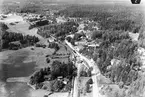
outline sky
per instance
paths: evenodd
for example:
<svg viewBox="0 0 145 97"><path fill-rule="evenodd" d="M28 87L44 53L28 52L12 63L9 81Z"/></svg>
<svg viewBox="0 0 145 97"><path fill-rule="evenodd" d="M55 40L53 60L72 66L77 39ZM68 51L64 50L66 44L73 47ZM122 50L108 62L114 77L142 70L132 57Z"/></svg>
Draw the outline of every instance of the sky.
<svg viewBox="0 0 145 97"><path fill-rule="evenodd" d="M127 5L132 5L131 2L131 0L30 0L33 1L42 1L55 2L63 2L77 4L104 4L102 3L108 4L112 4L119 3ZM0 0L0 5L5 1L21 2L24 3L26 1L30 1L28 0ZM145 1L145 0L141 0L141 3L144 3L143 5L145 5Z"/></svg>
<svg viewBox="0 0 145 97"><path fill-rule="evenodd" d="M83 3L90 3L94 4L92 3L103 2L130 2L130 0L47 0L45 1L50 1L63 2L74 2L78 3L76 2ZM1 3L4 1L24 1L22 0L0 0L0 4ZM36 0L34 0L34 1L35 1ZM40 1L41 1L42 0L40 0Z"/></svg>
<svg viewBox="0 0 145 97"><path fill-rule="evenodd" d="M57 0L55 1L62 2L74 2L78 3L76 2L83 3L95 4L101 2L99 3L103 2L106 2L111 3L109 2L114 3L120 2L124 3L122 2L126 3L130 3L131 5L131 0ZM141 0L141 1L145 1L145 0Z"/></svg>
<svg viewBox="0 0 145 97"><path fill-rule="evenodd" d="M117 2L121 2L121 3L128 3L128 4L131 4L131 0L39 0L39 1L50 1L50 2L67 2L67 3L78 3L81 4L82 3L82 4L97 4L97 3L104 3L105 2L105 3L117 3ZM0 5L3 1L25 1L25 0L0 0ZM145 1L145 0L141 0L142 2ZM33 1L33 0L30 0ZM27 1L27 0L26 0ZM29 0L28 0L29 1ZM34 0L35 1L35 0ZM36 0L37 1L37 0Z"/></svg>
<svg viewBox="0 0 145 97"><path fill-rule="evenodd" d="M111 3L118 2L130 2L130 0L57 0L55 1L62 2L70 2L77 3L90 4L94 4L106 2L110 3L111 1Z"/></svg>
<svg viewBox="0 0 145 97"><path fill-rule="evenodd" d="M3 6L1 6L3 2L3 0L0 0L0 14L1 12L1 7Z"/></svg>

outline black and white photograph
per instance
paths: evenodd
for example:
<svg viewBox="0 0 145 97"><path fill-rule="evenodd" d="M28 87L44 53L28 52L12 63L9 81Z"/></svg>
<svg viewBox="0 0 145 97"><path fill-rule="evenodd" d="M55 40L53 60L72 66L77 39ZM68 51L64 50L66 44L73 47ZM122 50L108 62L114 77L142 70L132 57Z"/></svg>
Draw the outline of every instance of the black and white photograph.
<svg viewBox="0 0 145 97"><path fill-rule="evenodd" d="M145 97L145 0L0 0L0 97Z"/></svg>

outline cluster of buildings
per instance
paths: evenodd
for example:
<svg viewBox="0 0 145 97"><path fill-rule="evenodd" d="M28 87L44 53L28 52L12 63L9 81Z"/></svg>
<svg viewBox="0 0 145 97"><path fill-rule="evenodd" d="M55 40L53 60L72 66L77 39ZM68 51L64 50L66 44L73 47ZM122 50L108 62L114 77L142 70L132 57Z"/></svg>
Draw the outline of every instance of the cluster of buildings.
<svg viewBox="0 0 145 97"><path fill-rule="evenodd" d="M41 26L48 24L50 24L54 23L55 19L54 21L54 18L46 16L46 15L37 14L27 13L22 13L21 15L23 18L23 20L29 23L31 27L29 28L33 27L32 28L34 27Z"/></svg>
<svg viewBox="0 0 145 97"><path fill-rule="evenodd" d="M34 14L30 13L32 14L28 13L30 14L24 13L23 12L23 16L22 14L24 20L32 22L33 21L39 20L42 19L46 19L46 16L45 16L38 14Z"/></svg>
<svg viewBox="0 0 145 97"><path fill-rule="evenodd" d="M45 16L38 14L29 14L25 13L21 16L23 16L24 21L29 22L30 25L34 25L36 22L41 21L47 21L47 20L46 16Z"/></svg>

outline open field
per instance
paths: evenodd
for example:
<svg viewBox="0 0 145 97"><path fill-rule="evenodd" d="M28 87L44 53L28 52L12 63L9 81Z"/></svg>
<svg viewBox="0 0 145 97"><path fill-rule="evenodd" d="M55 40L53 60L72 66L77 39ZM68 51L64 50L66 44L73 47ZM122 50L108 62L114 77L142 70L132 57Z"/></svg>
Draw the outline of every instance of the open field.
<svg viewBox="0 0 145 97"><path fill-rule="evenodd" d="M48 67L54 60L58 60L56 59L54 59L49 63L50 64L46 63L46 55L50 55L53 54L54 50L53 49L45 48L34 47L33 46L34 50L31 50L32 47L29 47L25 48L15 51L8 50L8 51L1 52L1 59L0 68L1 66L0 71L2 70L3 71L9 69L8 71L4 71L8 73L3 74L2 72L2 76L5 78L7 78L7 82L12 82L14 83L18 82L23 82L25 83L29 81L29 76L35 72L36 71L42 69L40 68ZM36 90L30 89L29 93L27 94L31 97L42 97L45 95L43 94L49 93L48 91L40 90ZM68 96L68 93L60 93L58 94L63 96L61 97L66 97L67 94ZM55 94L51 95L53 97L57 97L58 93L57 94L53 93ZM12 90L14 94L18 92L16 90ZM57 59L59 60L64 61L62 60L66 61L65 57L63 60L61 59ZM6 95L5 93L1 93L0 95ZM1 86L0 87L3 87L5 90L4 86ZM3 96L6 97L10 97L8 96ZM4 83L1 84L4 85ZM5 65L2 65L3 64ZM10 67L7 67L8 66ZM19 87L20 89L20 86Z"/></svg>
<svg viewBox="0 0 145 97"><path fill-rule="evenodd" d="M11 23L20 22L24 22L22 17L20 16L15 15L11 14L7 15L7 18L5 18L2 20L0 20L0 22L3 22L7 24Z"/></svg>
<svg viewBox="0 0 145 97"><path fill-rule="evenodd" d="M30 24L23 20L22 16L19 16L14 14L10 14L6 16L8 17L3 20L0 20L0 22L3 22L7 24L9 28L8 31L19 33L22 33L24 35L29 35L39 37L37 38L42 39L42 37L41 36L37 34L37 29L36 28L29 30L29 28ZM13 24L14 25L11 24L12 22Z"/></svg>

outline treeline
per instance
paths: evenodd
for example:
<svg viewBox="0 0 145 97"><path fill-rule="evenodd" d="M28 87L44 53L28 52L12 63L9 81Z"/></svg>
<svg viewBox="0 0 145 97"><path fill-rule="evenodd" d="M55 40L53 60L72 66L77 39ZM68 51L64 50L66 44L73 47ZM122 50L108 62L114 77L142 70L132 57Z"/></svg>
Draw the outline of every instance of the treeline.
<svg viewBox="0 0 145 97"><path fill-rule="evenodd" d="M70 6L64 9L65 10L61 10L57 13L55 14L57 15L64 15L70 17L76 17L81 18L85 17L83 18L89 17L89 18L93 17L96 13L97 12L108 12L105 10L108 10L106 7L104 11L104 7L105 7L104 5L103 7L98 5L99 6L95 6L91 5L92 6L86 5L73 5L71 6Z"/></svg>
<svg viewBox="0 0 145 97"><path fill-rule="evenodd" d="M145 39L145 31L144 33L145 29L145 26L142 26L139 32L138 42L140 47L141 47L145 48L145 41L144 43Z"/></svg>
<svg viewBox="0 0 145 97"><path fill-rule="evenodd" d="M24 47L28 46L33 45L37 42L39 41L38 37L27 35L25 36L20 33L16 33L10 32L5 31L3 34L2 38L3 40L3 49L8 49L9 48L9 44L12 42L19 41L22 45L22 47Z"/></svg>
<svg viewBox="0 0 145 97"><path fill-rule="evenodd" d="M101 31L95 31L93 32L91 37L93 40L98 39L102 39L102 41L106 42L104 41L108 41L110 43L115 43L117 41L121 41L123 39L130 39L128 32L120 31L114 31L110 30L112 31L108 30L103 30Z"/></svg>
<svg viewBox="0 0 145 97"><path fill-rule="evenodd" d="M8 26L6 24L2 23L0 23L0 51L1 51L3 47L2 48L3 44L2 37L4 32L8 29Z"/></svg>
<svg viewBox="0 0 145 97"><path fill-rule="evenodd" d="M58 15L62 15L70 17L81 18L86 18L91 19L99 23L99 28L102 30L118 30L131 31L135 33L139 33L138 32L142 24L143 15L141 11L136 10L137 8L128 7L124 6L113 6L113 7L108 5L104 6L103 5L101 6L83 6L79 5L81 6L73 6L66 8L68 9L61 10L56 14ZM111 10L113 11L110 11Z"/></svg>
<svg viewBox="0 0 145 97"><path fill-rule="evenodd" d="M32 3L26 3L20 10L21 13L37 13L42 11L42 6L39 4L34 4L36 3L30 4ZM29 1L28 0L28 2L29 2Z"/></svg>
<svg viewBox="0 0 145 97"><path fill-rule="evenodd" d="M134 68L140 66L140 64L137 60L136 55L137 57L136 53L138 46L138 44L131 41L130 37L129 37L128 33L127 33L123 31L97 31L93 33L92 38L95 39L101 39L102 42L101 43L99 48L96 48L96 49L93 54L93 57L97 64L102 74L109 77L113 82L123 82L123 85L128 85L132 83L137 78L138 74L137 71L139 71ZM115 64L111 64L112 59L115 60L116 63ZM117 63L118 62L120 63Z"/></svg>
<svg viewBox="0 0 145 97"><path fill-rule="evenodd" d="M4 3L3 1L2 10L5 14L6 13L14 12L23 13L35 13L42 12L42 6L40 5L43 5L39 3L41 2L37 2L37 4L34 0L33 2L29 1L18 1L21 3L19 5L11 1L5 1ZM12 4L9 4L10 3Z"/></svg>
<svg viewBox="0 0 145 97"><path fill-rule="evenodd" d="M38 29L38 34L39 34L44 37L46 37L46 38L50 36L50 34L53 34L57 37L62 37L70 33L74 33L77 32L77 28L79 25L75 22L64 22L66 23L58 24L54 24L41 27Z"/></svg>
<svg viewBox="0 0 145 97"><path fill-rule="evenodd" d="M48 46L50 48L56 49L55 50L53 54L53 55L56 54L56 53L60 48L58 44L59 43L54 42L50 42Z"/></svg>
<svg viewBox="0 0 145 97"><path fill-rule="evenodd" d="M2 30L0 30L0 52L2 49Z"/></svg>
<svg viewBox="0 0 145 97"><path fill-rule="evenodd" d="M33 25L32 23L29 27L29 29L33 29L33 28L42 26L50 24L49 23L49 21L47 20L38 20L40 21L36 21Z"/></svg>
<svg viewBox="0 0 145 97"><path fill-rule="evenodd" d="M42 88L43 86L43 82L47 81L51 81L50 82L55 80L56 82L57 80L57 78L61 76L63 79L65 78L69 80L68 84L66 84L66 85L61 82L58 83L61 83L56 85L56 86L51 85L53 86L51 87L56 89L52 91L55 91L60 90L67 85L71 83L70 82L72 79L72 77L76 76L76 68L72 62L70 62L66 64L67 63L62 63L58 61L54 61L50 66L50 67L42 69L34 74L35 75L31 76L30 80L30 84L32 85L36 85L37 90L38 88ZM59 85L62 85L62 87L59 87Z"/></svg>
<svg viewBox="0 0 145 97"><path fill-rule="evenodd" d="M0 30L2 31L6 31L8 28L9 27L5 24L0 22Z"/></svg>
<svg viewBox="0 0 145 97"><path fill-rule="evenodd" d="M101 30L117 30L130 31L134 33L138 33L141 26L141 24L137 24L136 26L136 24L133 20L127 19L120 20L116 20L113 18L107 20L107 17L106 20L103 20L99 21L99 25Z"/></svg>

